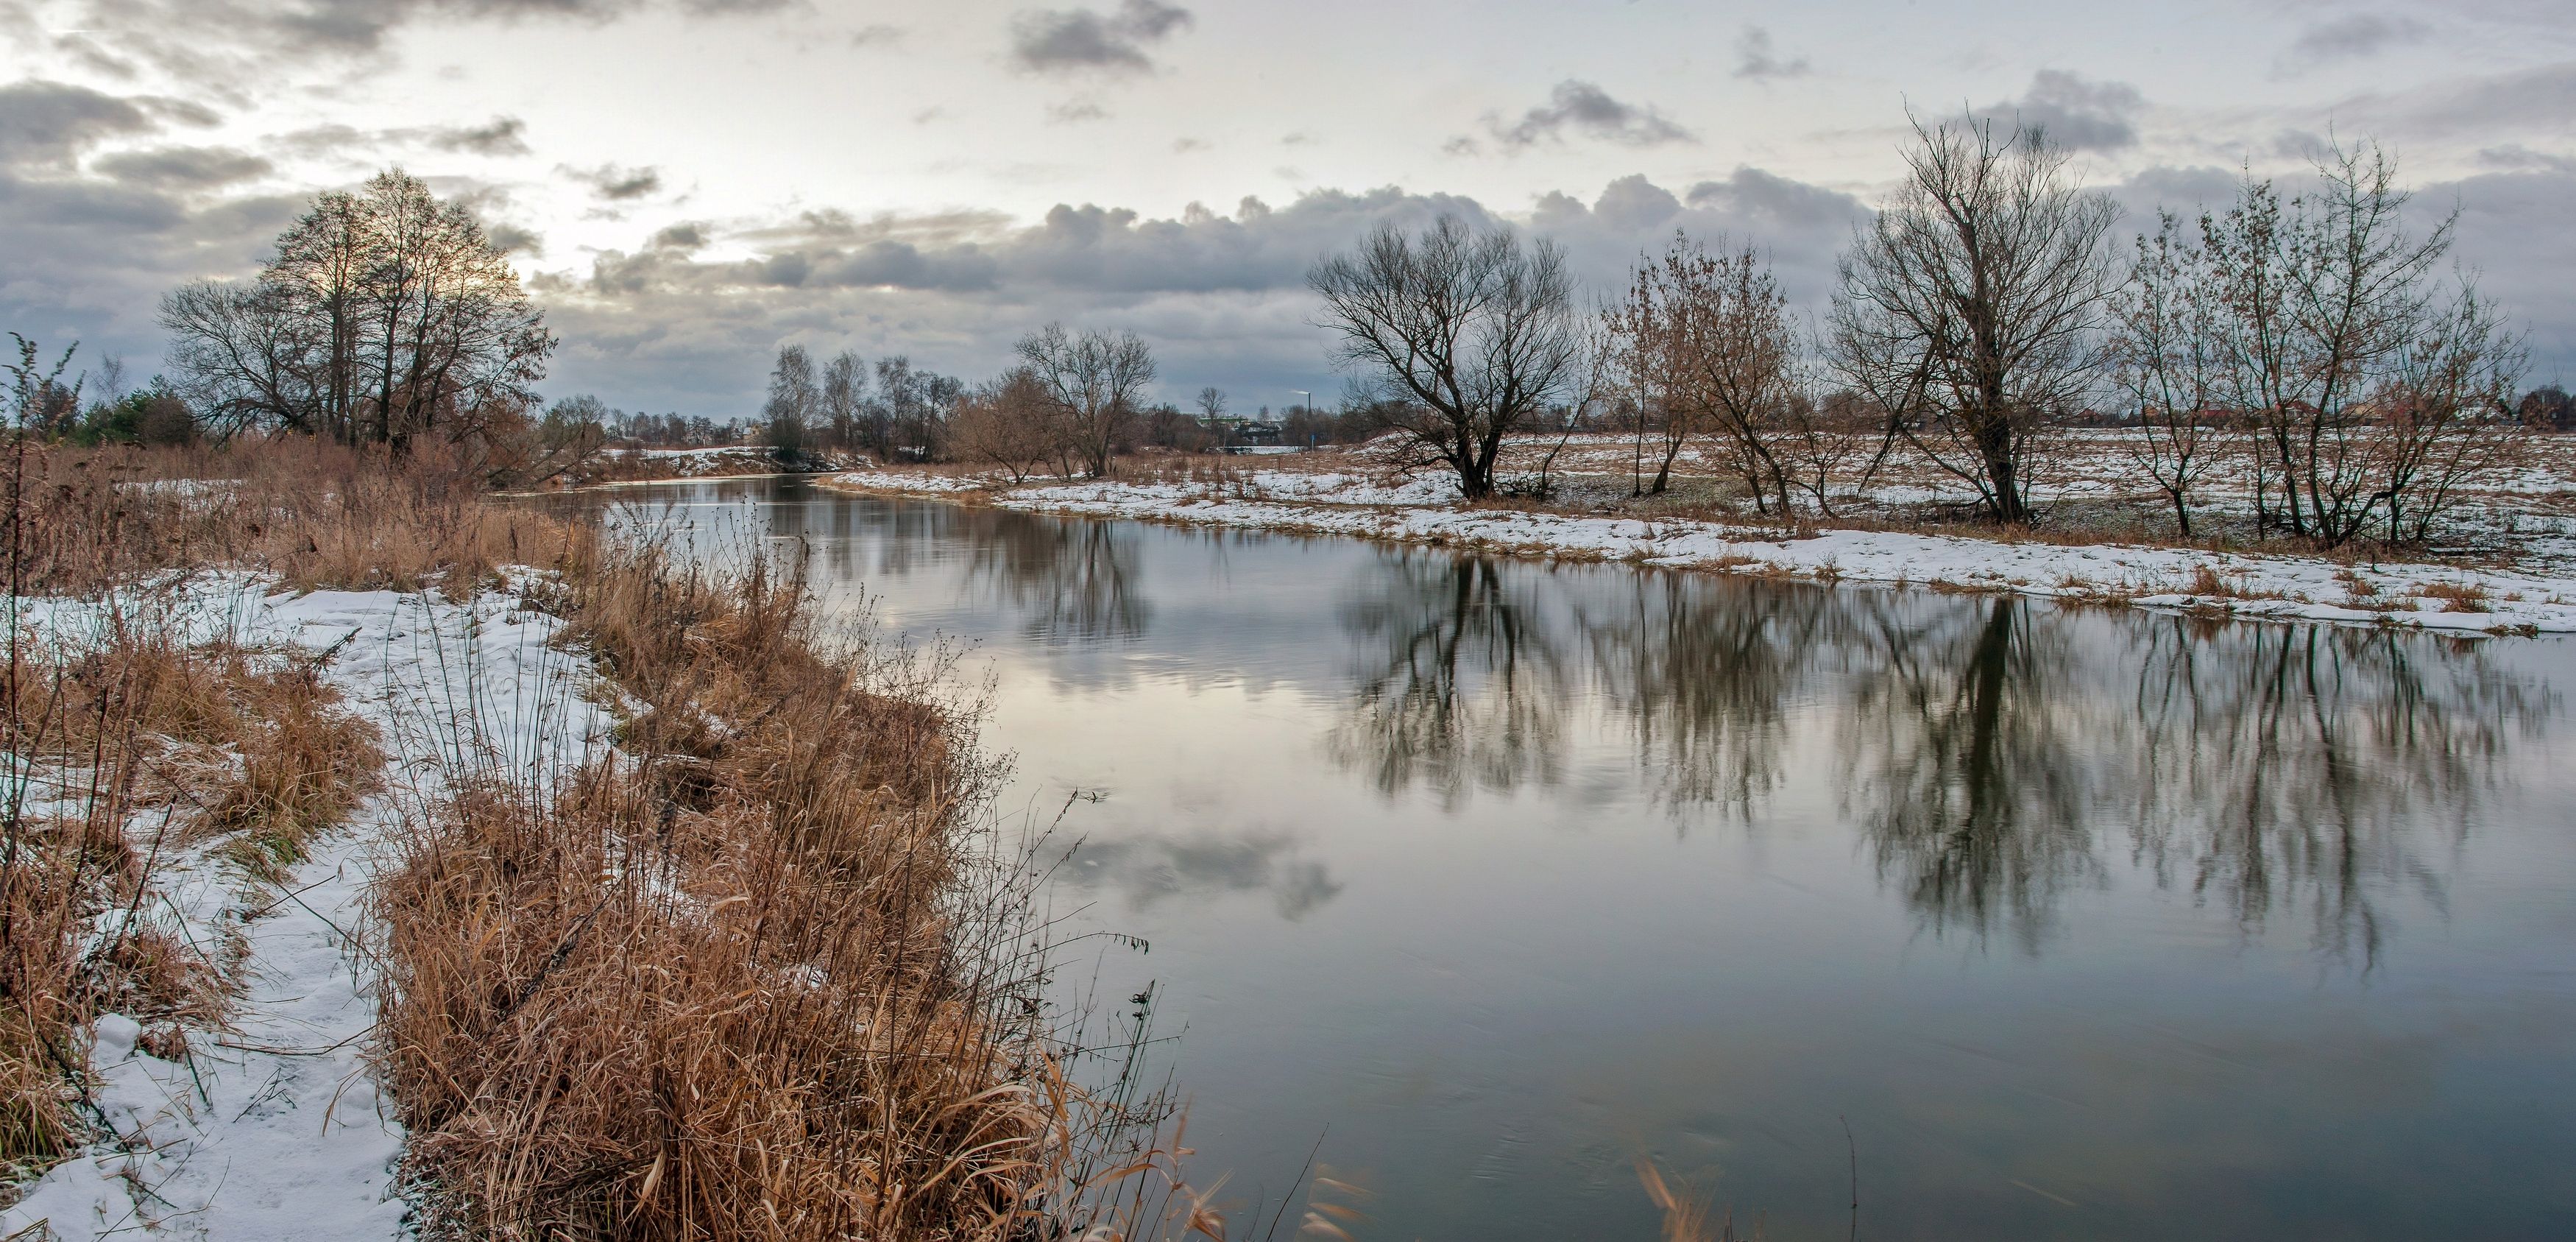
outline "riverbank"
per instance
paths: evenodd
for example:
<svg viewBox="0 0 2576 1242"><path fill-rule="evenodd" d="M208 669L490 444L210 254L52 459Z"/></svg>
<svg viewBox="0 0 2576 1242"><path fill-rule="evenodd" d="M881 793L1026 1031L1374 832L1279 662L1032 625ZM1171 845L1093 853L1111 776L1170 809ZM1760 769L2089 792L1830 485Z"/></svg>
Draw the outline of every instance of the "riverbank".
<svg viewBox="0 0 2576 1242"><path fill-rule="evenodd" d="M2576 632L2576 575L2476 566L2212 551L2186 547L2115 543L2065 544L2042 540L1878 529L1784 529L1678 517L1603 516L1520 506L1467 506L1436 479L1389 480L1366 472L1253 469L1180 482L1037 481L1015 486L991 478L920 471L859 471L826 476L820 484L854 492L936 498L1040 513L1333 535L1524 556L1617 561L1679 569L1827 582L1857 581L1965 592L2007 592L2076 602L2125 605L2209 615L2410 627L2466 635Z"/></svg>
<svg viewBox="0 0 2576 1242"><path fill-rule="evenodd" d="M994 767L939 660L821 622L799 568L751 551L715 572L486 495L464 474L289 443L242 455L31 455L10 514L25 592L11 595L6 1005L0 1005L0 1237L84 1240L145 1230L216 1239L530 1235L1006 1238L1041 1216L1083 1227L1107 1211L1087 1177L1110 1134L1135 1138L1134 1118L1095 1108L1062 1067L1040 953L1022 949L1028 879L983 834ZM1166 1176L1150 1203L1189 1206Z"/></svg>

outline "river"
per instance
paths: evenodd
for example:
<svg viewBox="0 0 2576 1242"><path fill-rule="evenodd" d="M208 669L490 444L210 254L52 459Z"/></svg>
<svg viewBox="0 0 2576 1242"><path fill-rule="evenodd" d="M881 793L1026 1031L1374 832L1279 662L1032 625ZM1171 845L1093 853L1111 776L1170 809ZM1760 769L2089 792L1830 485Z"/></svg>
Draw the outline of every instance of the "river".
<svg viewBox="0 0 2576 1242"><path fill-rule="evenodd" d="M1004 808L1080 841L1049 895L1065 926L1140 936L1150 953L1091 939L1066 971L1073 984L1115 1000L1153 984L1161 1056L1189 1105L1191 1169L1238 1209L1282 1194L1313 1156L1360 1239L1654 1238L1657 1218L1636 1172L1641 1156L1783 1241L1848 1237L1856 1164L1862 1238L2576 1237L2576 771L2567 712L2576 645L2192 619L2031 601L1504 560L1346 541L1070 520L834 493L768 478L593 492L629 520L681 524L710 549L758 535L803 541L825 598L913 637L968 645L960 671L993 685L987 740L1015 757Z"/></svg>

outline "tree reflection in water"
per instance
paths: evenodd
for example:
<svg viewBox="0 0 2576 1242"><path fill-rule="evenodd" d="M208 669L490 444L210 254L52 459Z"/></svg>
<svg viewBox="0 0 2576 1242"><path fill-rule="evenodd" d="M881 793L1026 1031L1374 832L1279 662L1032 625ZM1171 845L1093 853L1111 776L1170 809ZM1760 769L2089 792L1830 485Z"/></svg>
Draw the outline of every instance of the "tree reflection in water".
<svg viewBox="0 0 2576 1242"><path fill-rule="evenodd" d="M1641 570L1607 600L1582 600L1578 622L1598 691L1632 736L1643 779L1657 803L1675 811L1714 806L1750 823L1757 807L1780 784L1793 705L1821 655L1837 647L1836 626L1847 623L1841 603L1830 589Z"/></svg>
<svg viewBox="0 0 2576 1242"><path fill-rule="evenodd" d="M2511 738L2538 735L2551 705L2548 691L2497 671L2476 642L2349 628L2218 626L2181 617L2133 626L2143 658L2134 709L2142 740L2132 757L2134 851L2164 884L2187 881L2195 896L2224 903L2250 935L2281 910L2306 910L2315 948L2374 962L2388 930L2380 895L2410 889L2437 910L2444 904L2449 858L2497 780Z"/></svg>
<svg viewBox="0 0 2576 1242"><path fill-rule="evenodd" d="M1840 728L1847 816L1859 823L1885 875L1940 926L1964 924L1982 934L2002 925L2030 946L2045 937L2059 892L2102 877L2085 811L2093 780L2084 760L2118 748L2119 741L2089 731L2084 690L2073 683L2064 626L2034 627L2029 604L2012 596L1971 604L1852 592L1851 605L1864 615L1853 645L1859 664L1845 683Z"/></svg>
<svg viewBox="0 0 2576 1242"><path fill-rule="evenodd" d="M967 537L969 579L977 589L992 592L1026 618L1025 630L1033 637L1049 641L1131 639L1144 635L1153 609L1142 587L1138 530L1116 523L1035 517L982 510L951 510Z"/></svg>
<svg viewBox="0 0 2576 1242"><path fill-rule="evenodd" d="M1487 560L1406 551L1388 554L1376 575L1344 601L1339 617L1359 662L1346 719L1327 740L1326 751L1345 767L1368 772L1378 790L1391 795L1418 785L1433 791L1450 810L1462 806L1473 788L1504 793L1527 781L1554 786L1562 772L1568 690L1561 643L1530 598L1534 575Z"/></svg>
<svg viewBox="0 0 2576 1242"><path fill-rule="evenodd" d="M2034 952L2058 931L2065 896L2136 875L2223 908L2250 937L2293 910L2309 919L2316 948L2371 964L2389 935L2388 899L2402 893L2440 909L2454 849L2496 782L2508 743L2544 727L2549 692L2495 669L2477 643L2386 630L2222 623L2144 613L2073 612L2015 597L1973 599L1632 572L1569 577L1522 564L1393 552L1345 598L1339 619L1361 660L1326 751L1391 795L1420 787L1454 812L1475 793L1596 784L1570 757L1594 713L1627 741L1646 798L1683 816L1710 810L1759 824L1803 745L1832 748L1842 811L1888 882L1935 932L2006 937Z"/></svg>

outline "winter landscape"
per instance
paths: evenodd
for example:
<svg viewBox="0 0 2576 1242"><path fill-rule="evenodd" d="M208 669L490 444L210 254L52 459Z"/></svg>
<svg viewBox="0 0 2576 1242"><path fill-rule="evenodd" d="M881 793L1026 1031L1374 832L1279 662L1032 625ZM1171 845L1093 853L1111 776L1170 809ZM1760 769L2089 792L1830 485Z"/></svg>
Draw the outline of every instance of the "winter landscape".
<svg viewBox="0 0 2576 1242"><path fill-rule="evenodd" d="M2576 1228L2576 780L2566 756L2576 664L2576 36L2549 6L2505 0L2326 1L2130 12L1843 1L1792 13L1669 5L874 4L873 0L0 0L0 486L8 500L0 829L0 1242L305 1239L2560 1238Z"/></svg>

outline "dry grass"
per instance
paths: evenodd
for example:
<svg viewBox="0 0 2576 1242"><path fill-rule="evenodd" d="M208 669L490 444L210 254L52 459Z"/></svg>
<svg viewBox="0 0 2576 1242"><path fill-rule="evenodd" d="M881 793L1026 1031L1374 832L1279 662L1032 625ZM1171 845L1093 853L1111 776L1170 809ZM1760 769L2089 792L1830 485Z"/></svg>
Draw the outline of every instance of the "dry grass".
<svg viewBox="0 0 2576 1242"><path fill-rule="evenodd" d="M568 525L527 508L490 503L478 474L428 448L396 463L380 452L347 449L303 439L284 439L221 451L198 449L12 450L0 473L13 472L24 498L19 580L30 592L87 594L151 571L233 566L273 573L288 587L416 590L435 584L458 595L505 564L552 566L568 551Z"/></svg>
<svg viewBox="0 0 2576 1242"><path fill-rule="evenodd" d="M310 662L189 640L169 610L184 584L170 574L230 564L269 569L305 584L411 583L485 572L517 534L457 488L453 472L391 470L353 454L288 443L218 457L198 450L66 452L15 442L0 446L0 487L7 491L8 591L14 600L49 596L84 600L89 620L77 634L10 629L0 701L0 740L15 774L0 795L0 1167L27 1171L70 1153L104 1127L88 1100L83 1030L104 1012L141 1020L146 1048L183 1055L187 1029L219 1026L236 986L241 944L190 943L155 917L147 901L159 868L207 852L239 862L254 879L274 879L361 796L380 762L367 727L342 714ZM165 480L213 478L232 483L172 485Z"/></svg>
<svg viewBox="0 0 2576 1242"><path fill-rule="evenodd" d="M2462 582L2458 583L2429 583L2418 588L2416 594L2421 598L2442 601L2441 612L2471 614L2490 612L2491 608L2488 591L2479 584Z"/></svg>
<svg viewBox="0 0 2576 1242"><path fill-rule="evenodd" d="M147 904L155 869L202 846L239 862L255 878L274 879L315 834L344 816L379 763L366 726L340 713L308 665L263 660L233 648L183 646L145 603L87 649L67 651L13 633L0 729L26 780L11 787L0 870L0 1167L27 1168L61 1157L91 1136L81 1114L87 1071L77 1033L102 1013L123 1013L146 1024L146 1045L167 1053L185 1050L184 1028L219 1025L231 994L238 946L192 944L154 920Z"/></svg>
<svg viewBox="0 0 2576 1242"><path fill-rule="evenodd" d="M556 1238L1008 1238L1044 1235L1042 1223L1079 1224L1106 1198L1082 1141L1137 1121L1076 1089L1041 1022L1040 962L1022 938L1025 889L983 886L966 839L995 773L978 754L971 714L939 705L939 670L879 644L837 644L818 631L802 578L754 556L740 572L711 576L648 548L600 550L582 560L550 605L639 707L621 723L621 752L556 792L486 778L406 841L403 867L378 895L392 997L382 1018L388 1067L411 1139L409 1166L434 1236ZM1188 1220L1196 1207L1182 1197L1128 1217Z"/></svg>
<svg viewBox="0 0 2576 1242"><path fill-rule="evenodd" d="M1662 1214L1661 1236L1665 1242L1760 1242L1763 1234L1758 1225L1750 1235L1737 1233L1731 1214L1717 1215L1706 1195L1689 1185L1669 1180L1653 1162L1640 1157L1636 1167L1646 1195Z"/></svg>
<svg viewBox="0 0 2576 1242"><path fill-rule="evenodd" d="M619 753L563 790L532 789L497 770L447 774L460 793L412 826L399 871L375 896L387 981L380 1053L412 1137L407 1172L432 1232L479 1236L1012 1238L1111 1223L1124 1234L1223 1229L1179 1184L1171 1148L1153 1142L1171 1109L1160 1096L1085 1092L1041 992L1047 955L1028 922L1030 875L969 847L994 773L937 662L821 633L799 574L700 574L649 548L611 549L543 513L489 502L474 479L424 453L402 463L298 441L223 454L38 452L12 445L13 580L24 592L110 601L177 586L167 571L246 567L299 587L430 589L461 598L513 563L562 570L544 602L638 707L622 721ZM123 640L51 665L13 634L9 748L85 783L71 813L11 815L0 992L0 1159L18 1168L58 1159L89 1139L78 1031L110 1008L146 1019L150 1046L183 1055L180 1025L221 1022L223 962L143 927L85 954L103 915L134 902L165 850L214 848L268 878L299 861L311 834L344 814L377 760L306 666L217 647Z"/></svg>

